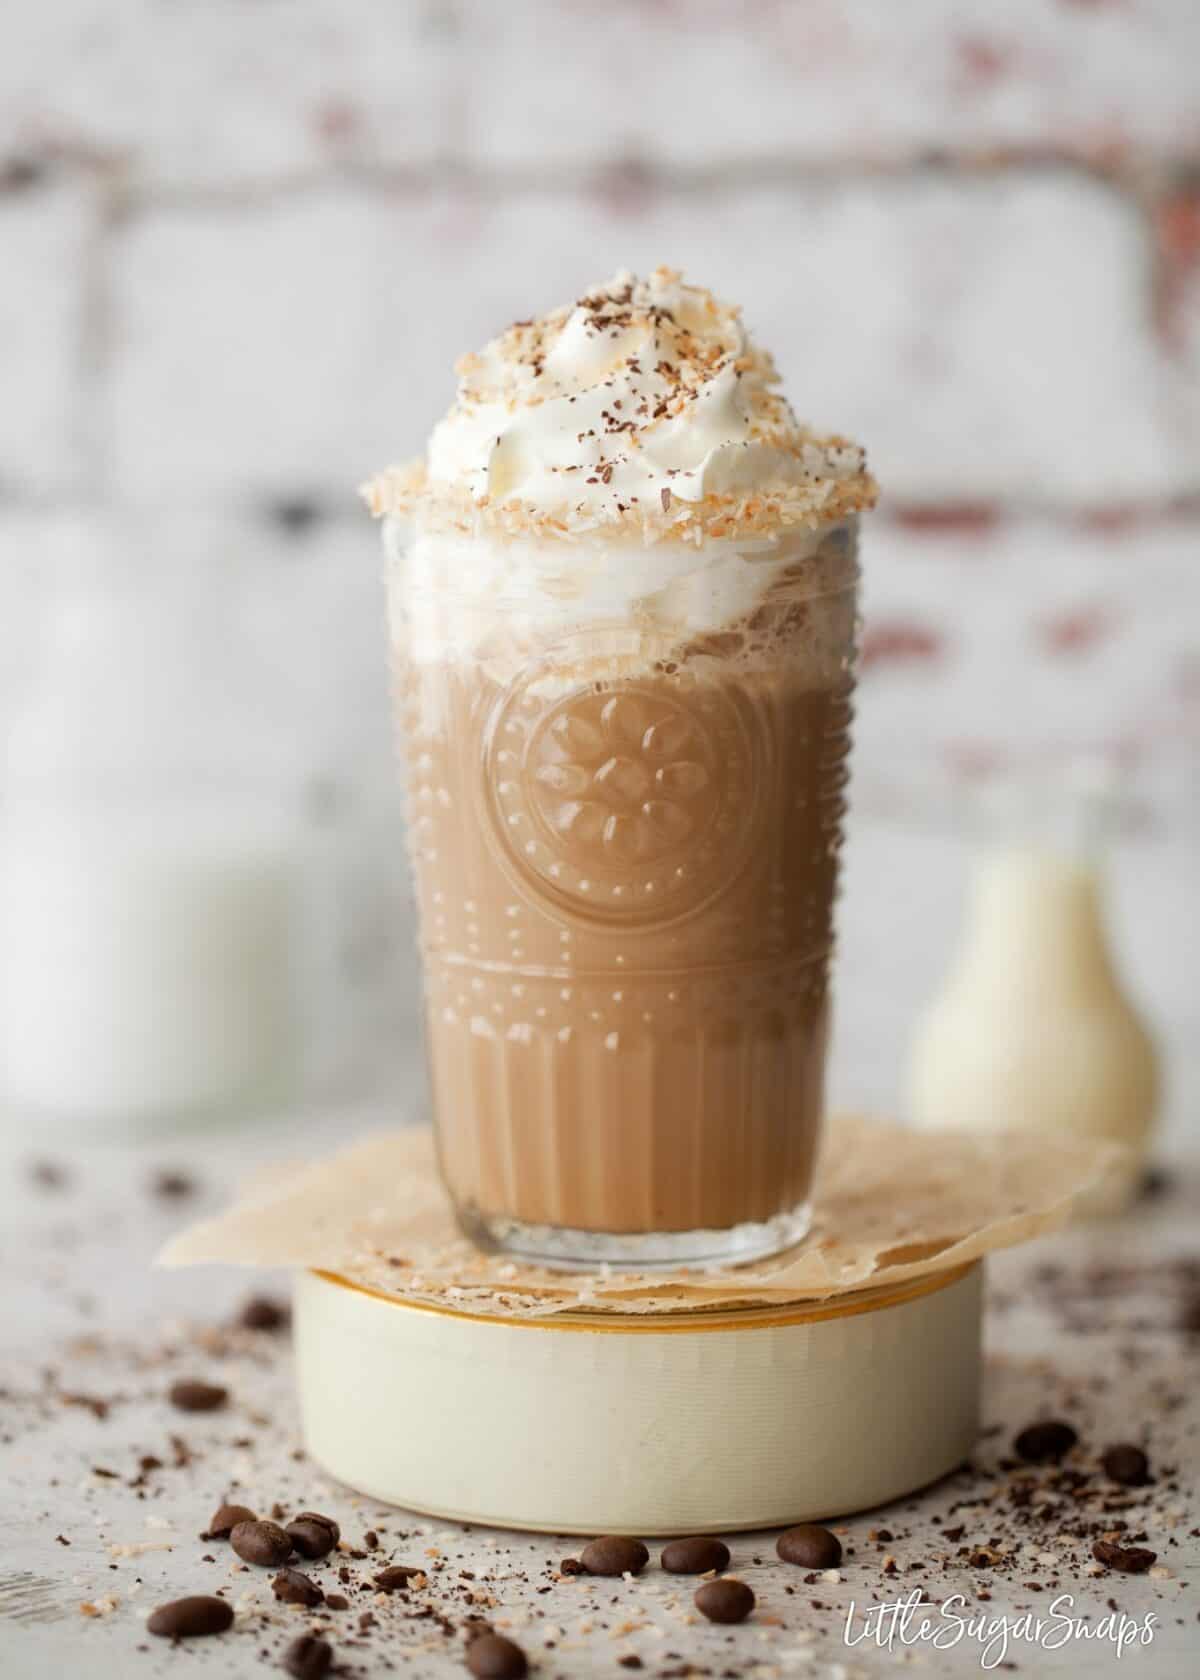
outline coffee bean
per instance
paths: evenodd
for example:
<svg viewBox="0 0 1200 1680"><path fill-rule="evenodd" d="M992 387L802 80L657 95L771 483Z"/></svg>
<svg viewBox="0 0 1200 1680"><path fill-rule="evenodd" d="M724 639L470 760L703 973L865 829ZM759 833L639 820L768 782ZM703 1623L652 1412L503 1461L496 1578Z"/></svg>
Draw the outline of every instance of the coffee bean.
<svg viewBox="0 0 1200 1680"><path fill-rule="evenodd" d="M282 1330L290 1324L290 1310L286 1303L267 1296L254 1296L246 1301L239 1316L238 1322L243 1328L271 1333Z"/></svg>
<svg viewBox="0 0 1200 1680"><path fill-rule="evenodd" d="M711 1571L721 1572L729 1566L730 1552L724 1542L708 1535L673 1540L665 1546L661 1555L662 1568L669 1572L688 1575L701 1574Z"/></svg>
<svg viewBox="0 0 1200 1680"><path fill-rule="evenodd" d="M1014 1448L1019 1457L1027 1462L1036 1463L1061 1460L1070 1449L1077 1444L1078 1436L1072 1425L1060 1420L1052 1420L1029 1425L1015 1437Z"/></svg>
<svg viewBox="0 0 1200 1680"><path fill-rule="evenodd" d="M628 1573L638 1575L650 1559L648 1550L640 1540L617 1536L606 1536L593 1539L581 1552L581 1561L586 1571L592 1575L614 1577Z"/></svg>
<svg viewBox="0 0 1200 1680"><path fill-rule="evenodd" d="M283 1668L295 1680L322 1680L329 1671L333 1658L333 1651L328 1642L316 1635L310 1633L298 1637L284 1654Z"/></svg>
<svg viewBox="0 0 1200 1680"><path fill-rule="evenodd" d="M176 1639L212 1635L228 1630L235 1618L229 1602L215 1596L199 1595L187 1597L158 1606L151 1614L146 1624L149 1634Z"/></svg>
<svg viewBox="0 0 1200 1680"><path fill-rule="evenodd" d="M212 1516L207 1530L202 1539L228 1539L234 1527L241 1523L256 1521L256 1513L245 1506L234 1504L222 1504Z"/></svg>
<svg viewBox="0 0 1200 1680"><path fill-rule="evenodd" d="M325 1596L321 1587L302 1571L292 1568L285 1568L272 1582L275 1597L282 1602L311 1608L321 1604Z"/></svg>
<svg viewBox="0 0 1200 1680"><path fill-rule="evenodd" d="M386 1592L403 1591L418 1577L423 1577L426 1572L418 1567L399 1565L393 1565L380 1572L374 1579L374 1584L378 1590Z"/></svg>
<svg viewBox="0 0 1200 1680"><path fill-rule="evenodd" d="M1156 1562L1157 1552L1141 1547L1125 1548L1115 1543L1099 1540L1093 1546L1093 1555L1097 1561L1109 1568L1128 1573L1144 1573Z"/></svg>
<svg viewBox="0 0 1200 1680"><path fill-rule="evenodd" d="M246 1562L264 1567L277 1568L286 1562L293 1550L292 1538L278 1524L265 1519L235 1524L231 1532L230 1542L234 1551Z"/></svg>
<svg viewBox="0 0 1200 1680"><path fill-rule="evenodd" d="M328 1593L325 1597L325 1608L334 1611L343 1611L350 1608L350 1601L344 1594L336 1593Z"/></svg>
<svg viewBox="0 0 1200 1680"><path fill-rule="evenodd" d="M325 1556L337 1545L340 1539L340 1527L334 1519L318 1513L305 1511L300 1513L287 1524L287 1531L297 1552L306 1559L315 1560Z"/></svg>
<svg viewBox="0 0 1200 1680"><path fill-rule="evenodd" d="M477 1680L521 1680L528 1672L527 1660L523 1651L515 1642L501 1635L485 1633L472 1640L466 1651L466 1666Z"/></svg>
<svg viewBox="0 0 1200 1680"><path fill-rule="evenodd" d="M171 1404L181 1410L191 1412L205 1412L222 1408L227 1402L229 1395L227 1388L197 1380L183 1380L175 1382L168 1391L168 1398Z"/></svg>
<svg viewBox="0 0 1200 1680"><path fill-rule="evenodd" d="M722 1578L704 1583L694 1594L694 1603L703 1615L712 1622L730 1624L743 1621L754 1609L756 1600L753 1591L743 1582L728 1578Z"/></svg>
<svg viewBox="0 0 1200 1680"><path fill-rule="evenodd" d="M783 1561L812 1570L822 1570L836 1567L842 1559L842 1546L836 1535L824 1527L813 1524L801 1524L788 1529L777 1539L776 1552Z"/></svg>
<svg viewBox="0 0 1200 1680"><path fill-rule="evenodd" d="M1120 1443L1109 1447L1102 1456L1101 1462L1105 1473L1112 1481L1125 1486L1143 1486L1150 1480L1148 1458L1144 1451L1135 1445L1127 1443Z"/></svg>

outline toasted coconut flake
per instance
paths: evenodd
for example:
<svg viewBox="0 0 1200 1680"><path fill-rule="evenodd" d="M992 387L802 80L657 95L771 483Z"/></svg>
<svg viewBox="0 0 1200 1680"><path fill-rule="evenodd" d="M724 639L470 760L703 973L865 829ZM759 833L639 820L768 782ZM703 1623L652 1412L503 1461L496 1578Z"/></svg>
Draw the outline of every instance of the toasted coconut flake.
<svg viewBox="0 0 1200 1680"><path fill-rule="evenodd" d="M875 506L878 486L864 465L850 476L782 486L775 490L758 488L741 496L712 495L691 504L674 499L658 507L642 505L599 515L591 510L572 521L562 510L546 511L519 500L474 499L461 487L430 483L422 459L384 470L363 487L362 494L374 517L406 516L418 521L423 529L469 535L518 538L547 537L568 541L599 532L615 540L684 541L759 536L835 523ZM844 439L829 439L827 446L845 449Z"/></svg>

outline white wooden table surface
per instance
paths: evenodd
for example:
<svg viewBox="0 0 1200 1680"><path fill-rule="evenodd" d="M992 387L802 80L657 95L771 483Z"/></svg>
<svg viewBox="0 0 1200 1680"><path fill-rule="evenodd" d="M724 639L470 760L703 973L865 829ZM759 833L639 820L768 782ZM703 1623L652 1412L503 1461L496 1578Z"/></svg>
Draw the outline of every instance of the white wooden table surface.
<svg viewBox="0 0 1200 1680"><path fill-rule="evenodd" d="M691 1585L652 1566L635 1584L553 1579L553 1569L579 1542L456 1528L387 1510L331 1484L299 1457L286 1337L223 1330L251 1288L282 1289L285 1281L212 1270L156 1273L149 1258L174 1226L220 1204L248 1159L321 1146L379 1116L329 1115L298 1138L293 1124L155 1143L77 1147L67 1184L45 1189L29 1175L32 1157L64 1158L33 1135L9 1137L1 1164L5 1296L2 1422L5 1497L0 1505L0 1672L12 1680L81 1673L103 1680L199 1673L238 1677L279 1671L281 1649L316 1617L273 1603L268 1572L239 1569L227 1545L198 1539L214 1506L228 1494L264 1513L272 1504L330 1512L353 1547L374 1527L381 1548L368 1559L346 1558L353 1609L323 1617L346 1675L462 1673L462 1624L480 1613L523 1643L541 1676L625 1673L617 1658L637 1654L649 1675L880 1674L904 1659L928 1673L975 1673L982 1652L970 1639L941 1654L923 1645L889 1651L843 1641L847 1608L894 1600L923 1585L937 1601L956 1591L990 1616L1046 1611L1057 1590L1073 1594L1075 1614L1100 1619L1110 1598L1131 1618L1158 1617L1153 1644L1124 1654L1123 1672L1159 1676L1193 1674L1200 1647L1200 1502L1195 1493L1200 1461L1200 1339L1177 1328L1188 1298L1200 1298L1195 1232L1200 1204L1200 1162L1173 1165L1170 1187L1120 1224L1068 1233L992 1263L985 1423L975 1473L965 1472L914 1499L839 1524L848 1553L838 1578L811 1583L775 1559L772 1535L731 1537L735 1568L759 1594L756 1618L737 1628L712 1628L690 1613ZM1124 1438L1146 1443L1157 1481L1130 1497L1093 1476L1082 1504L1057 1488L1037 1498L1092 1523L1105 1508L1094 1499L1133 1500L1125 1519L1160 1556L1151 1575L1089 1574L1091 1538L1061 1537L1061 1520L1015 1528L1004 1475L992 1476L1015 1430L1040 1414L1069 1417L1081 1435L1080 1467L1094 1469L1094 1449ZM146 1636L142 1620L159 1601L223 1587L240 1611L231 1633L175 1648ZM1069 1674L1118 1666L1112 1647L1040 1649L1015 1638L1008 1656L1023 1672ZM429 1589L380 1606L354 1585L389 1560L430 1566ZM171 1381L190 1374L228 1385L230 1406L208 1415L178 1413L163 1398ZM164 1166L195 1176L193 1194L170 1200L147 1188ZM981 1569L958 1552L998 1539L1006 1560ZM450 1634L411 1613L429 1606L455 1626ZM356 1628L363 1607L379 1617L363 1643ZM328 1562L313 1573L336 1591ZM146 1454L163 1467L139 1472Z"/></svg>

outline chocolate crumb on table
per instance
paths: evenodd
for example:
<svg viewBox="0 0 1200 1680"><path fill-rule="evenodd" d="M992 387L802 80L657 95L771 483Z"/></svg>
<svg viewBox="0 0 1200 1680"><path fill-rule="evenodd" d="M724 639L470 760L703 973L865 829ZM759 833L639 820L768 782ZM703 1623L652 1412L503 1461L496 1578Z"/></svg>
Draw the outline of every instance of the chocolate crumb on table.
<svg viewBox="0 0 1200 1680"><path fill-rule="evenodd" d="M273 1579L272 1586L275 1597L282 1602L310 1608L318 1606L325 1600L324 1590L309 1576L296 1568L285 1568Z"/></svg>
<svg viewBox="0 0 1200 1680"><path fill-rule="evenodd" d="M1156 1561L1158 1553L1143 1547L1125 1547L1115 1542L1101 1539L1095 1542L1092 1549L1095 1559L1107 1568L1127 1573L1145 1573Z"/></svg>
<svg viewBox="0 0 1200 1680"><path fill-rule="evenodd" d="M426 1571L418 1566L393 1565L385 1569L374 1577L374 1584L377 1590L387 1593L406 1591L415 1584L420 1585L427 1579Z"/></svg>

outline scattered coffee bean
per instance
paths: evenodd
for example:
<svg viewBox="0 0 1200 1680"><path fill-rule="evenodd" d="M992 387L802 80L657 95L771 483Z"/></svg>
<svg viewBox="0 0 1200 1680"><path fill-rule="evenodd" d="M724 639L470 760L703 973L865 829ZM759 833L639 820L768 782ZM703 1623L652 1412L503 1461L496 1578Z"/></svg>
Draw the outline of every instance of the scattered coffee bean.
<svg viewBox="0 0 1200 1680"><path fill-rule="evenodd" d="M255 1522L257 1519L254 1511L244 1506L235 1504L222 1504L212 1516L207 1531L200 1537L207 1540L218 1539L228 1539L234 1527L245 1522Z"/></svg>
<svg viewBox="0 0 1200 1680"><path fill-rule="evenodd" d="M730 1561L730 1551L723 1541L710 1536L698 1536L673 1540L664 1547L661 1556L662 1568L669 1572L689 1575L726 1570Z"/></svg>
<svg viewBox="0 0 1200 1680"><path fill-rule="evenodd" d="M380 1572L374 1579L374 1584L378 1590L389 1593L406 1590L415 1579L424 1576L426 1572L418 1567L399 1565L393 1565Z"/></svg>
<svg viewBox="0 0 1200 1680"><path fill-rule="evenodd" d="M776 1545L777 1555L784 1561L811 1570L820 1570L837 1567L842 1557L842 1546L836 1535L824 1527L813 1524L801 1524L788 1529L778 1539Z"/></svg>
<svg viewBox="0 0 1200 1680"><path fill-rule="evenodd" d="M325 1597L322 1588L302 1571L292 1568L285 1568L275 1578L272 1584L275 1597L282 1602L311 1608L321 1604Z"/></svg>
<svg viewBox="0 0 1200 1680"><path fill-rule="evenodd" d="M1149 1480L1149 1463L1146 1453L1134 1444L1120 1443L1109 1447L1102 1456L1101 1462L1105 1473L1112 1481L1125 1486L1144 1486Z"/></svg>
<svg viewBox="0 0 1200 1680"><path fill-rule="evenodd" d="M328 1642L316 1635L309 1633L301 1636L290 1645L284 1655L283 1668L295 1680L321 1680L329 1672L333 1658L332 1648Z"/></svg>
<svg viewBox="0 0 1200 1680"><path fill-rule="evenodd" d="M1128 1573L1144 1573L1156 1562L1157 1552L1141 1547L1123 1547L1116 1543L1100 1540L1093 1545L1093 1555L1097 1561L1109 1568Z"/></svg>
<svg viewBox="0 0 1200 1680"><path fill-rule="evenodd" d="M648 1550L640 1540L617 1536L603 1536L590 1541L581 1553L581 1561L585 1570L592 1575L612 1577L627 1574L639 1574L649 1560Z"/></svg>
<svg viewBox="0 0 1200 1680"><path fill-rule="evenodd" d="M300 1513L287 1524L287 1532L297 1552L306 1559L315 1560L325 1556L336 1547L340 1539L340 1527L334 1519L318 1513L306 1511Z"/></svg>
<svg viewBox="0 0 1200 1680"><path fill-rule="evenodd" d="M711 1622L730 1624L743 1621L754 1609L756 1600L753 1591L743 1582L728 1578L722 1578L704 1583L694 1594L694 1602L698 1610Z"/></svg>
<svg viewBox="0 0 1200 1680"><path fill-rule="evenodd" d="M350 1608L350 1601L345 1595L338 1593L328 1593L325 1597L325 1608L335 1611L343 1611Z"/></svg>
<svg viewBox="0 0 1200 1680"><path fill-rule="evenodd" d="M222 1408L228 1400L229 1391L224 1387L197 1380L179 1380L168 1389L168 1398L171 1404L181 1410L191 1412L205 1412Z"/></svg>
<svg viewBox="0 0 1200 1680"><path fill-rule="evenodd" d="M230 1542L234 1551L246 1562L264 1567L277 1568L286 1562L293 1552L293 1542L288 1533L277 1524L268 1520L255 1520L236 1524L230 1533Z"/></svg>
<svg viewBox="0 0 1200 1680"><path fill-rule="evenodd" d="M286 1303L267 1296L254 1296L247 1300L242 1309L238 1321L241 1327L255 1331L276 1332L285 1329L290 1324L290 1310Z"/></svg>
<svg viewBox="0 0 1200 1680"><path fill-rule="evenodd" d="M159 1606L151 1614L146 1624L149 1634L176 1639L213 1635L228 1630L234 1619L233 1609L225 1599L207 1595L188 1596Z"/></svg>
<svg viewBox="0 0 1200 1680"><path fill-rule="evenodd" d="M1014 1438L1014 1449L1018 1456L1027 1462L1036 1463L1061 1460L1069 1450L1077 1444L1078 1436L1072 1425L1060 1420L1052 1420L1029 1425Z"/></svg>
<svg viewBox="0 0 1200 1680"><path fill-rule="evenodd" d="M467 1648L465 1664L476 1680L521 1680L528 1672L527 1660L521 1647L506 1637L491 1633L484 1633L473 1639Z"/></svg>

